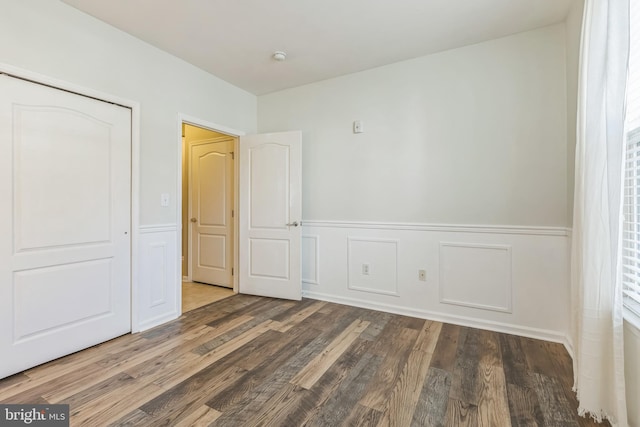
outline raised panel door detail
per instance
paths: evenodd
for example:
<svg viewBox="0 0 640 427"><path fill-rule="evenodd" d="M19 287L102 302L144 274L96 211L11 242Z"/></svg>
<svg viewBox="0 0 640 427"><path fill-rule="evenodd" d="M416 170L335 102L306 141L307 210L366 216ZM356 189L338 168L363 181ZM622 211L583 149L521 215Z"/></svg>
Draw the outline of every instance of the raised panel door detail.
<svg viewBox="0 0 640 427"><path fill-rule="evenodd" d="M226 213L227 207L226 201L227 175L227 169L226 153L208 153L198 158L198 167L199 175L198 186L199 210L197 217L201 226L225 226L227 223Z"/></svg>
<svg viewBox="0 0 640 427"><path fill-rule="evenodd" d="M223 235L207 235L201 234L199 237L198 265L201 267L207 267L217 269L226 269L226 237Z"/></svg>
<svg viewBox="0 0 640 427"><path fill-rule="evenodd" d="M250 240L250 246L249 261L250 265L249 274L253 277L271 278L288 280L290 275L289 260L290 244L289 240L265 239L254 238Z"/></svg>
<svg viewBox="0 0 640 427"><path fill-rule="evenodd" d="M250 225L251 229L270 228L284 229L289 219L289 151L289 147L273 143L269 143L249 149L250 161Z"/></svg>
<svg viewBox="0 0 640 427"><path fill-rule="evenodd" d="M13 306L15 322L14 327L14 344L40 333L51 333L58 329L85 321L111 312L111 259L105 259L23 271L14 273L14 297ZM69 301L77 301L81 304L69 304Z"/></svg>
<svg viewBox="0 0 640 427"><path fill-rule="evenodd" d="M111 148L110 125L73 110L53 107L41 108L14 105L13 142L14 222L15 252L54 247L105 242L110 240L111 184Z"/></svg>

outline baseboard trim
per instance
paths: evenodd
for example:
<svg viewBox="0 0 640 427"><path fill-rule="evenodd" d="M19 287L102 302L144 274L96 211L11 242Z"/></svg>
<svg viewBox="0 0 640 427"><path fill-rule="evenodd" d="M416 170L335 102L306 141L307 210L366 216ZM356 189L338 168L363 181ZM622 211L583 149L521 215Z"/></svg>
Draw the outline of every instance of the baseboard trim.
<svg viewBox="0 0 640 427"><path fill-rule="evenodd" d="M139 324L138 332L143 332L161 324L177 319L179 316L179 314L175 312L170 312L172 313L163 314L159 316L146 320Z"/></svg>
<svg viewBox="0 0 640 427"><path fill-rule="evenodd" d="M463 326L470 327L515 335L559 343L567 347L568 339L566 335L555 331L513 325L480 319L447 314L426 310L415 309L389 304L358 300L351 298L338 296L305 290L303 290L303 297L346 305L375 310L396 314L420 318Z"/></svg>
<svg viewBox="0 0 640 427"><path fill-rule="evenodd" d="M522 226L498 225L435 224L423 223L398 223L376 222L340 221L302 220L302 224L306 227L343 228L397 230L422 231L451 232L476 233L503 234L531 235L550 236L557 236L566 237L570 235L571 229L564 227Z"/></svg>

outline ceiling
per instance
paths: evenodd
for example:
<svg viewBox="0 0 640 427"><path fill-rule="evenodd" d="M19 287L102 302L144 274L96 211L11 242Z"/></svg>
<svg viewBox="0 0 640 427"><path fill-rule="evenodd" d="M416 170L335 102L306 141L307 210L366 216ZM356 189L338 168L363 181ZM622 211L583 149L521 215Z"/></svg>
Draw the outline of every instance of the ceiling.
<svg viewBox="0 0 640 427"><path fill-rule="evenodd" d="M230 83L256 95L264 94L437 52L480 42L564 21L573 0L61 0L66 3L184 60ZM270 57L277 49L287 52L287 61L277 62Z"/></svg>

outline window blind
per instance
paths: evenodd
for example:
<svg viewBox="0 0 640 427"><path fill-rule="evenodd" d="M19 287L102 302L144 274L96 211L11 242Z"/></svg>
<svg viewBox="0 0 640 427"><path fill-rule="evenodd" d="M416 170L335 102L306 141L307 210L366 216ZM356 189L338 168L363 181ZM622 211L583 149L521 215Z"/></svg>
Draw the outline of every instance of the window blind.
<svg viewBox="0 0 640 427"><path fill-rule="evenodd" d="M640 0L630 0L630 44L629 75L627 83L626 116L626 145L624 198L623 261L623 290L625 307L640 317Z"/></svg>

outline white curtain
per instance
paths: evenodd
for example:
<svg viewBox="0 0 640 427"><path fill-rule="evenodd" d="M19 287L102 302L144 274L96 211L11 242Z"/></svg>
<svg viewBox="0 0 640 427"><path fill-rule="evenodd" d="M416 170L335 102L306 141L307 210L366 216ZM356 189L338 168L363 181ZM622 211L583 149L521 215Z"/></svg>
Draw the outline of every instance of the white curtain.
<svg viewBox="0 0 640 427"><path fill-rule="evenodd" d="M629 0L586 0L583 21L578 100L575 195L572 243L572 272L574 371L580 414L590 416L597 420L608 418L613 425L627 426L624 376L621 266L624 140L624 106L629 44Z"/></svg>

